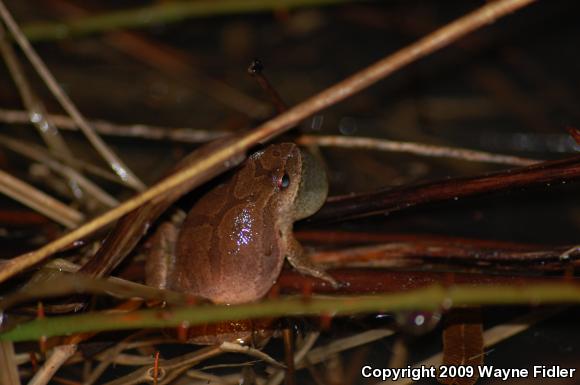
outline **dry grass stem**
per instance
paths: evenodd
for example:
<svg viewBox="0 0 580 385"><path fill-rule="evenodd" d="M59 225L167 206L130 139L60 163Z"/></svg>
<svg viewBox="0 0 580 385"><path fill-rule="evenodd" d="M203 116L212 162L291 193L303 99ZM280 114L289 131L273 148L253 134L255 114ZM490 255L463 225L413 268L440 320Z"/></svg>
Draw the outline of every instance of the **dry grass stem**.
<svg viewBox="0 0 580 385"><path fill-rule="evenodd" d="M154 362L154 358L148 356L144 356L128 354L119 354L111 361L114 365L135 366L149 365ZM160 344L166 342L166 340L160 341ZM101 355L96 358L100 359Z"/></svg>
<svg viewBox="0 0 580 385"><path fill-rule="evenodd" d="M232 385L240 383L241 377L236 375L236 380L232 381L229 381L219 376L207 373L197 370L190 370L186 372L187 376L193 379L201 380L208 384L220 384L225 385L232 384Z"/></svg>
<svg viewBox="0 0 580 385"><path fill-rule="evenodd" d="M109 277L105 279L92 278L76 274L63 273L59 271L50 272L45 269L38 273L31 280L23 286L23 290L16 291L0 298L0 307L7 310L19 303L23 303L37 299L43 299L78 294L100 294L122 299L129 299L137 297L147 300L165 301L171 304L185 304L190 298L187 294L160 289L115 277ZM70 304L71 310L80 305ZM67 305L59 305L59 309L67 308Z"/></svg>
<svg viewBox="0 0 580 385"><path fill-rule="evenodd" d="M39 97L35 94L15 53L11 43L7 38L4 27L0 22L0 51L9 70L12 78L18 89L23 103L27 110L28 119L28 123L32 123L37 127L38 131L52 152L61 154L69 166L74 165L73 155L58 130L52 123L49 118L46 110Z"/></svg>
<svg viewBox="0 0 580 385"><path fill-rule="evenodd" d="M170 360L161 360L159 364L160 372L165 374L161 379L160 385L169 379L181 374L186 371L192 366L207 359L218 356L223 353L219 347L220 346L210 346L212 347L203 348L191 353L186 354ZM150 365L136 370L129 374L118 378L103 385L122 385L137 384L143 382L148 382L152 380L150 373L152 368Z"/></svg>
<svg viewBox="0 0 580 385"><path fill-rule="evenodd" d="M305 145L314 145L332 147L357 148L394 152L401 152L424 156L449 158L467 161L493 163L521 166L525 166L540 162L539 160L499 154L454 147L431 145L409 142L403 142L381 139L358 137L326 136L315 136L305 135L298 138L298 143Z"/></svg>
<svg viewBox="0 0 580 385"><path fill-rule="evenodd" d="M283 369L284 365L274 359L270 356L263 352L257 349L247 346L243 346L239 344L235 343L228 342L224 342L220 345L220 349L225 352L234 353L238 353L247 355L252 357L257 358L269 364Z"/></svg>
<svg viewBox="0 0 580 385"><path fill-rule="evenodd" d="M569 260L571 256L575 254L576 252L580 251L580 245L575 245L562 253L559 257L560 260Z"/></svg>
<svg viewBox="0 0 580 385"><path fill-rule="evenodd" d="M55 347L52 353L41 368L37 371L33 377L28 383L28 385L44 385L48 384L58 370L68 359L74 355L77 349L76 343L71 345L63 345Z"/></svg>
<svg viewBox="0 0 580 385"><path fill-rule="evenodd" d="M82 334L74 334L66 339L64 345L56 346L53 350L53 352L40 369L30 381L28 385L44 385L48 383L54 375L68 360L72 358L77 351L79 344L84 341L92 337L97 333L86 333ZM131 301L131 300L120 304L113 309L106 311L111 314L129 312L132 310L136 310L141 304L140 300Z"/></svg>
<svg viewBox="0 0 580 385"><path fill-rule="evenodd" d="M116 174L124 181L139 191L143 190L145 186L132 172L113 152L92 129L83 116L57 82L28 40L23 34L2 0L0 0L0 15L7 27L26 56L52 93L59 102L65 111L69 114L97 151L107 162Z"/></svg>
<svg viewBox="0 0 580 385"><path fill-rule="evenodd" d="M18 372L17 361L13 343L6 341L2 341L0 344L0 384L20 385L20 377Z"/></svg>
<svg viewBox="0 0 580 385"><path fill-rule="evenodd" d="M45 165L55 172L70 180L73 180L96 200L108 208L113 207L119 204L118 200L83 175L74 168L55 160L50 154L40 147L17 140L11 138L0 134L0 145L13 151Z"/></svg>
<svg viewBox="0 0 580 385"><path fill-rule="evenodd" d="M307 360L309 364L317 364L327 359L328 357L346 350L352 349L393 335L395 331L384 329L374 329L351 336L336 340L326 345L311 350L306 356ZM302 368L306 367L306 361L302 361L298 363L297 368Z"/></svg>
<svg viewBox="0 0 580 385"><path fill-rule="evenodd" d="M133 339L143 334L143 331L132 334L122 341L116 344L115 346L100 354L101 361L84 379L83 385L90 385L94 384L110 365L110 364L114 362L121 352L128 349L128 342ZM149 361L140 363L139 365L145 365L150 363L152 359L151 357L146 357Z"/></svg>
<svg viewBox="0 0 580 385"><path fill-rule="evenodd" d="M101 135L137 138L152 140L168 140L187 143L204 143L228 135L226 132L199 130L191 128L175 128L154 126L142 124L122 125L110 122L99 120L92 120L88 123ZM0 121L5 123L14 124L29 124L29 114L25 111L0 109ZM78 130L77 126L71 118L63 115L49 115L50 119L57 126L62 129L76 131Z"/></svg>
<svg viewBox="0 0 580 385"><path fill-rule="evenodd" d="M6 195L28 207L36 211L45 215L56 222L70 229L77 227L85 220L83 214L71 208L41 191L1 170L0 171L0 192Z"/></svg>

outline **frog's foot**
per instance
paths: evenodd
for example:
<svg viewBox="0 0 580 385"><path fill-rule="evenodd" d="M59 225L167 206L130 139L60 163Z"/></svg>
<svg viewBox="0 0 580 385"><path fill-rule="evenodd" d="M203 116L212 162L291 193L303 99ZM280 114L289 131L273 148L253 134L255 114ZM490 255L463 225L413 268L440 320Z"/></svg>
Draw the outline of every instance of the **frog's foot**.
<svg viewBox="0 0 580 385"><path fill-rule="evenodd" d="M302 274L312 276L323 280L331 284L333 288L338 289L343 286L320 267L315 265L305 254L301 252L287 255L286 257L289 262L296 270Z"/></svg>

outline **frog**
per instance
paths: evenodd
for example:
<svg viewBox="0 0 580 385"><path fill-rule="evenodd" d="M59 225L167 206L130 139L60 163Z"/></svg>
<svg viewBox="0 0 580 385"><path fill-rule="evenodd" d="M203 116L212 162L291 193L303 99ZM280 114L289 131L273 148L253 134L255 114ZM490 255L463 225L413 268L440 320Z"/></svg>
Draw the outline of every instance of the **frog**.
<svg viewBox="0 0 580 385"><path fill-rule="evenodd" d="M145 264L146 282L150 286L182 292L203 298L215 304L237 304L257 301L265 296L275 283L286 260L301 273L322 279L335 287L339 285L331 276L308 259L301 244L294 238L293 227L295 222L313 215L324 203L328 194L328 181L322 161L311 153L293 143L280 143L270 145L252 154L238 169L196 201L181 224L165 223L159 227L154 237L156 246L152 247Z"/></svg>

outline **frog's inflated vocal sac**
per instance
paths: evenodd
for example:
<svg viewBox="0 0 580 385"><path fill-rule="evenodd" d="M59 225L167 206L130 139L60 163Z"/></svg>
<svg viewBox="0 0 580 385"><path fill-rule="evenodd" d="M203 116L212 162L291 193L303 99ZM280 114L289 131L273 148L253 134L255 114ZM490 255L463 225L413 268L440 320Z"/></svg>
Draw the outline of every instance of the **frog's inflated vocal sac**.
<svg viewBox="0 0 580 385"><path fill-rule="evenodd" d="M180 228L166 226L160 229L162 247L151 253L146 265L147 283L153 286L180 291L203 297L215 303L235 304L254 301L264 296L276 281L286 258L297 270L326 280L334 285L335 281L304 258L302 248L293 235L293 222L314 214L325 201L328 190L326 175L323 167L315 157L291 143L273 144L254 154L225 182L214 188L196 202Z"/></svg>

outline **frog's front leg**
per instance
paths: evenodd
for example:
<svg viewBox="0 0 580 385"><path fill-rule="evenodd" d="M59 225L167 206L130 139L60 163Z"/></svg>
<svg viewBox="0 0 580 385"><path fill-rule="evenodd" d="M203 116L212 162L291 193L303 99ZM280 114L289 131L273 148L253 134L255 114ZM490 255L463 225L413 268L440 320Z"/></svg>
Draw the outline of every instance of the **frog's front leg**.
<svg viewBox="0 0 580 385"><path fill-rule="evenodd" d="M315 265L306 254L300 243L291 236L288 240L288 248L286 257L292 267L302 274L312 276L323 280L331 284L335 288L339 288L340 284L320 267Z"/></svg>
<svg viewBox="0 0 580 385"><path fill-rule="evenodd" d="M150 242L150 248L148 251L145 264L145 281L147 285L161 289L167 289L168 279L172 274L171 270L175 265L175 247L179 230L178 226L170 222L164 222L159 225Z"/></svg>

